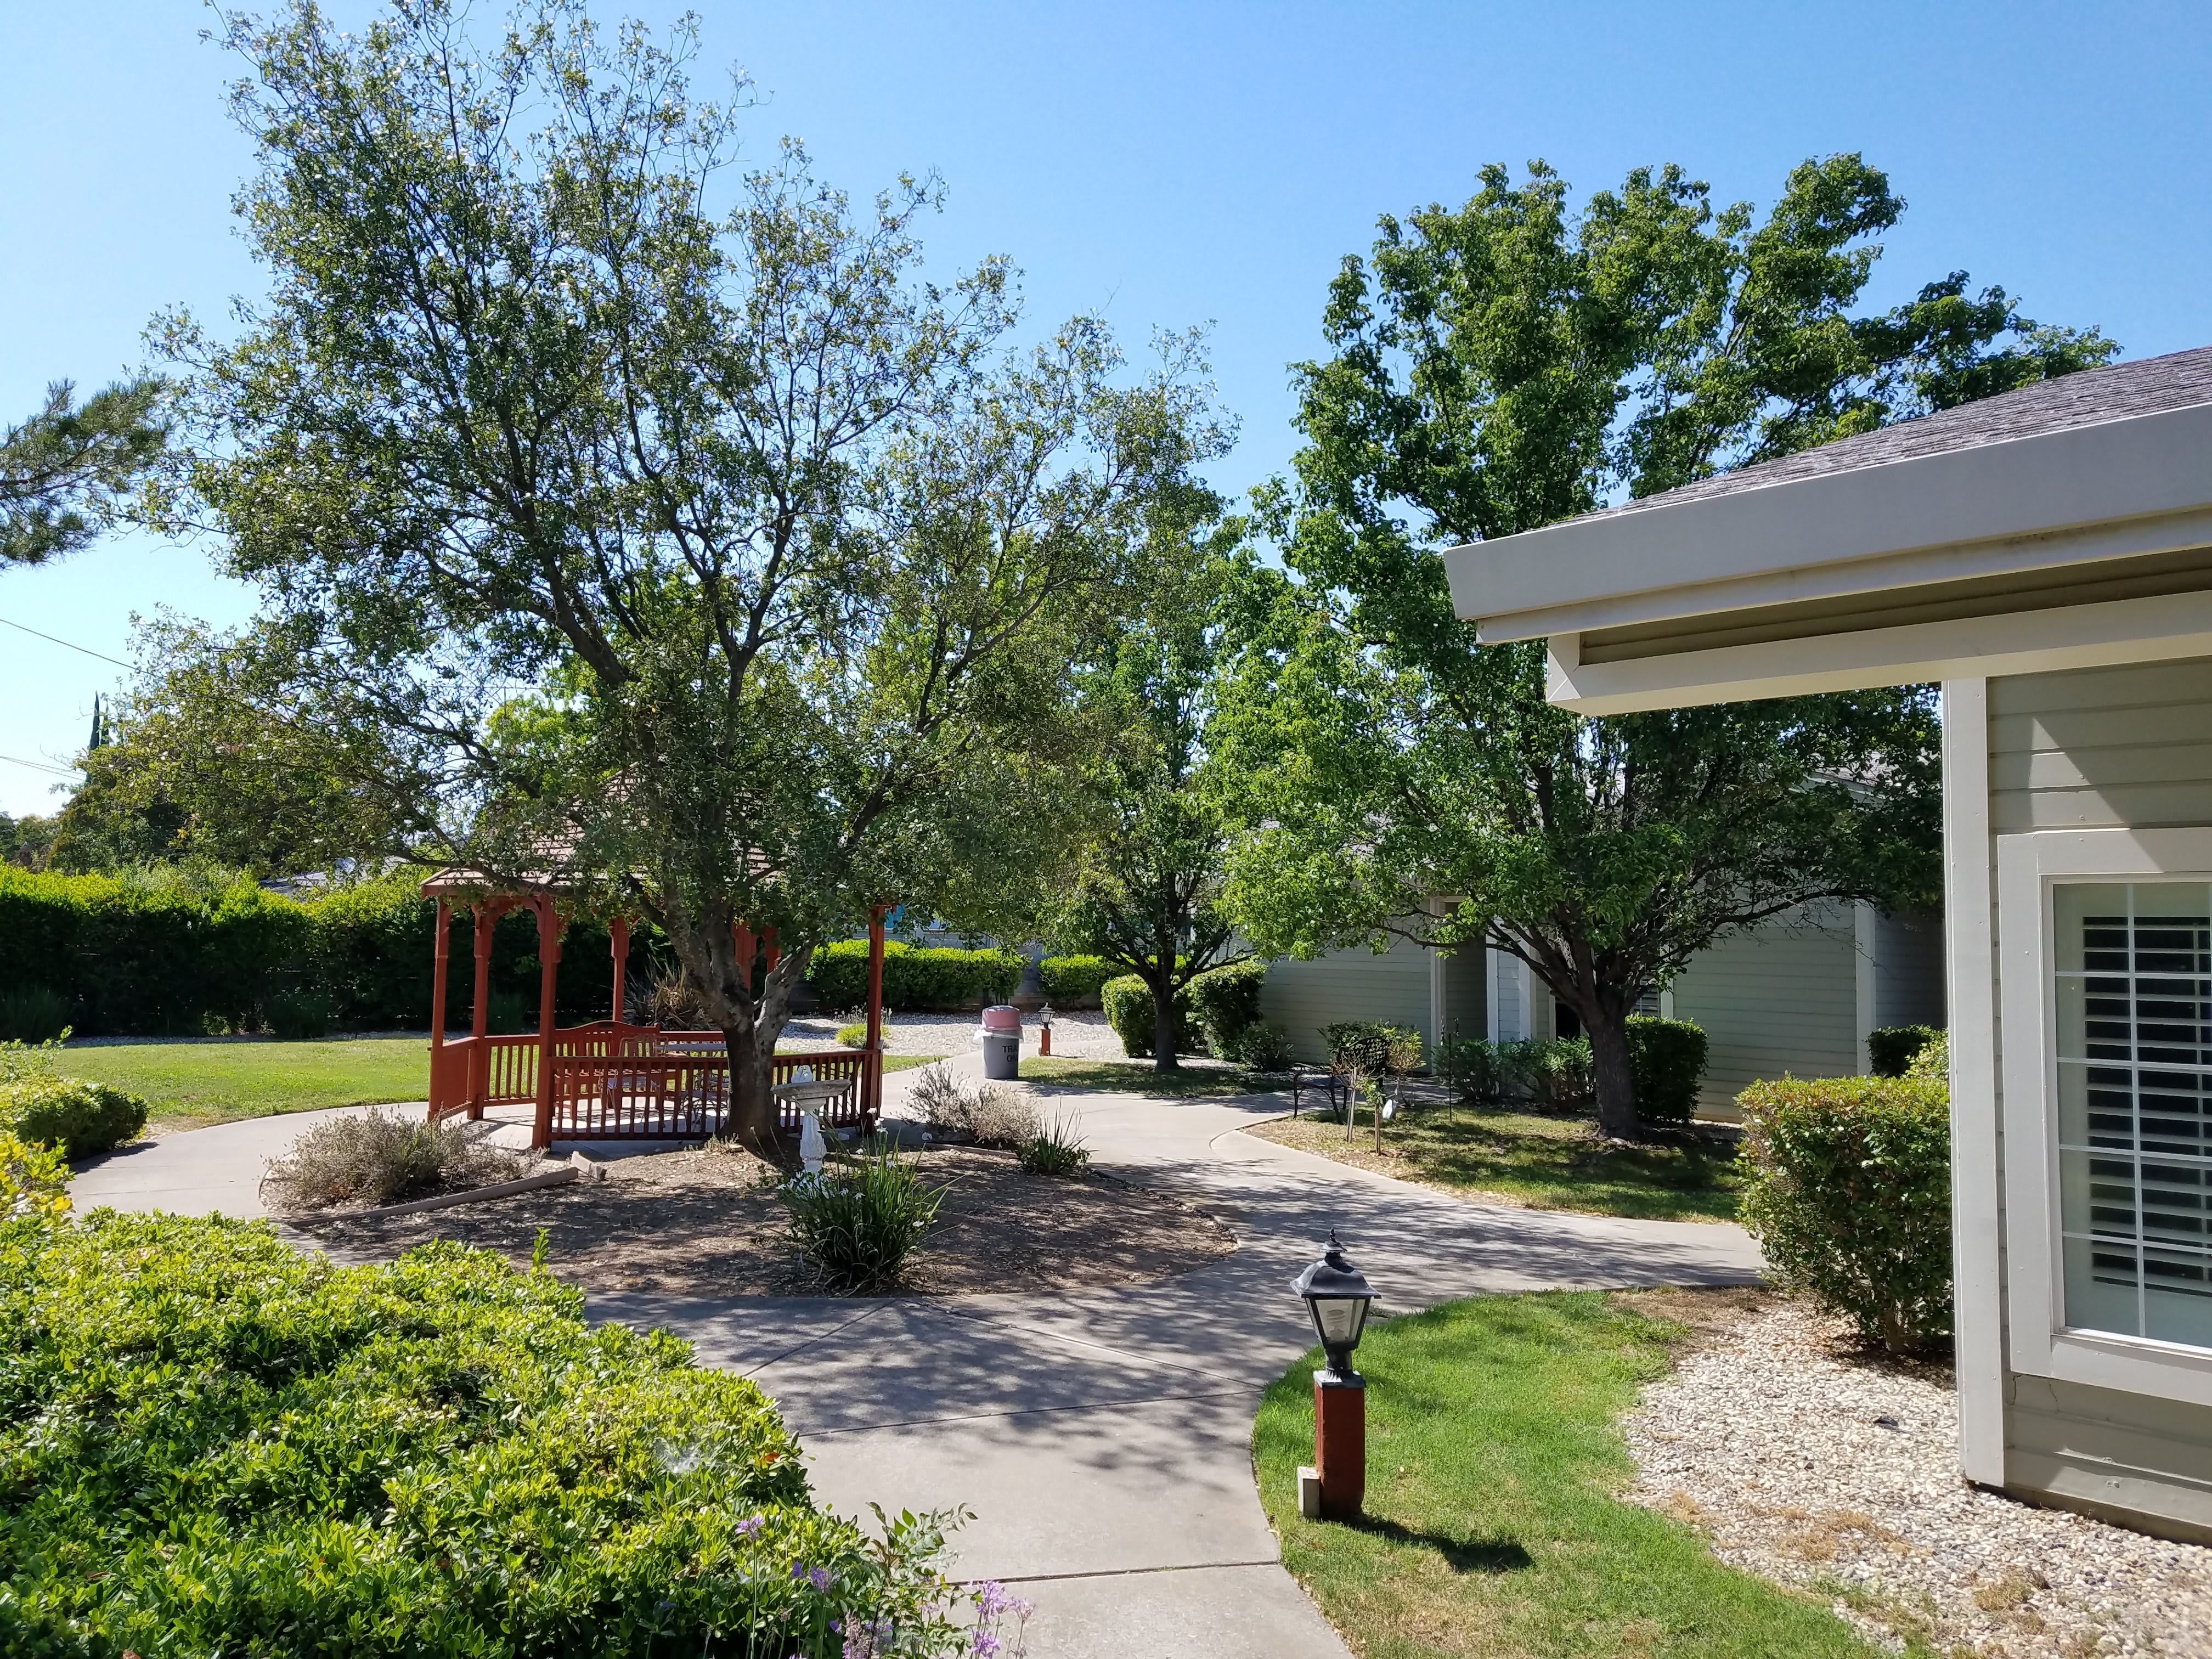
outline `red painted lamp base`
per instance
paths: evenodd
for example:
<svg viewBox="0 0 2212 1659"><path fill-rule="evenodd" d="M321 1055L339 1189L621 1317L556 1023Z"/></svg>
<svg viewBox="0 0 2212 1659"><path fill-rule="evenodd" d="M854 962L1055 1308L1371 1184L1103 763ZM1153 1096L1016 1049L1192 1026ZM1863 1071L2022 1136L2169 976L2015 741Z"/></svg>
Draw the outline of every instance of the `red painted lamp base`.
<svg viewBox="0 0 2212 1659"><path fill-rule="evenodd" d="M1364 1381L1355 1373L1346 1376L1322 1370L1314 1372L1316 1455L1320 1491L1319 1510L1322 1519L1346 1521L1358 1518L1363 1509L1366 1468L1364 1437Z"/></svg>

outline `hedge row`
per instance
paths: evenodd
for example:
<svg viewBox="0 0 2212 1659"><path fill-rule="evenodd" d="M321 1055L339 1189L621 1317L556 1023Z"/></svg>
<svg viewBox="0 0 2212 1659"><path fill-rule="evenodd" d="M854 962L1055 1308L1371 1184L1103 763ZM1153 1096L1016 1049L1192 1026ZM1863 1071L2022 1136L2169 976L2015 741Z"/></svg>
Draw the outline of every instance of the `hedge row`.
<svg viewBox="0 0 2212 1659"><path fill-rule="evenodd" d="M963 1012L1006 1001L1018 987L1024 965L1023 957L1012 951L920 947L890 940L884 946L884 1006L894 1011ZM825 1008L837 1012L866 1006L868 946L865 940L838 941L817 949L809 966L806 981Z"/></svg>
<svg viewBox="0 0 2212 1659"><path fill-rule="evenodd" d="M756 1384L699 1365L677 1339L585 1320L583 1295L544 1273L516 1271L494 1253L434 1242L386 1267L341 1267L289 1248L264 1224L98 1212L73 1226L0 1219L0 1652L27 1656L321 1654L439 1659L715 1654L850 1655L846 1632L874 1630L884 1652L945 1656L970 1647L932 1563L939 1542L932 1518L893 1520L883 1547L811 1503L798 1446ZM0 1139L4 1183L36 1189L54 1175Z"/></svg>
<svg viewBox="0 0 2212 1659"><path fill-rule="evenodd" d="M1119 965L1098 956L1062 956L1044 957L1039 964L1040 983L1048 1000L1064 1008L1099 1005L1103 985L1125 972Z"/></svg>
<svg viewBox="0 0 2212 1659"><path fill-rule="evenodd" d="M244 881L214 889L175 878L40 875L0 864L0 1038L46 1039L67 1024L81 1035L191 1035L275 1028L283 1036L313 1036L324 1030L422 1030L430 1021L436 906L420 894L421 871L403 870L302 902ZM1023 960L1012 951L924 949L894 941L886 946L886 1005L896 1010L965 1010L1010 998L1019 981ZM505 915L495 927L487 1012L491 1030L511 1033L534 1025L540 983L535 919L520 909ZM580 917L563 934L556 1011L563 1024L605 1018L611 1010L612 965L605 924ZM866 999L866 944L843 940L817 952L808 978L817 996L832 1009L862 1006ZM472 939L465 918L453 926L447 1008L449 1029L465 1029L472 1022ZM672 953L657 928L634 925L629 975L633 987L673 966Z"/></svg>

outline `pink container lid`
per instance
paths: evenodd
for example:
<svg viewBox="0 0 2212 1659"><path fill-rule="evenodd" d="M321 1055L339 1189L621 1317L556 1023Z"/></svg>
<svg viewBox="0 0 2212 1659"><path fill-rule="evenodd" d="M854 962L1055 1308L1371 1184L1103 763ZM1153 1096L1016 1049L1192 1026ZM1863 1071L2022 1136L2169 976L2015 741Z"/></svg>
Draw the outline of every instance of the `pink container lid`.
<svg viewBox="0 0 2212 1659"><path fill-rule="evenodd" d="M981 1025L986 1031L1018 1032L1021 1028L1021 1015L1019 1010L1012 1006L1000 1005L986 1007L981 1012Z"/></svg>

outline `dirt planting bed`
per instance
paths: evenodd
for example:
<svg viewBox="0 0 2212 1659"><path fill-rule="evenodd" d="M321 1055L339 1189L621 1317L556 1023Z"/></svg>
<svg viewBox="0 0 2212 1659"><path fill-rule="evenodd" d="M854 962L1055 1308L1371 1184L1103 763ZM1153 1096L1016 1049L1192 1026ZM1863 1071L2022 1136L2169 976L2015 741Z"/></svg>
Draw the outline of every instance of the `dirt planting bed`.
<svg viewBox="0 0 2212 1659"><path fill-rule="evenodd" d="M437 1237L495 1249L519 1263L529 1262L539 1229L545 1229L550 1267L562 1278L600 1291L641 1291L708 1297L808 1292L816 1288L786 1235L773 1170L738 1149L713 1146L613 1160L606 1178L404 1217L370 1217L330 1211L291 1222L343 1260L385 1259ZM1227 1229L1192 1206L1098 1174L1058 1180L1025 1173L1012 1153L951 1146L917 1154L924 1181L946 1191L937 1220L893 1293L950 1295L1099 1287L1143 1282L1184 1272L1230 1252L1236 1243Z"/></svg>

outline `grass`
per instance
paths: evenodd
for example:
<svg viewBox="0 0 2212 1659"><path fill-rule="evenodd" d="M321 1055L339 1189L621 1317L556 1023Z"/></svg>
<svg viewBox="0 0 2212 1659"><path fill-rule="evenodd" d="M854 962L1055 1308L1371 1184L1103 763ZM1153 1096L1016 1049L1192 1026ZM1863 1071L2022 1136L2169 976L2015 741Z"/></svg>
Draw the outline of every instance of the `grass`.
<svg viewBox="0 0 2212 1659"><path fill-rule="evenodd" d="M1618 1421L1644 1382L1662 1374L1686 1328L1601 1292L1486 1297L1373 1326L1357 1354L1369 1385L1367 1516L1353 1525L1304 1521L1297 1512L1295 1469L1313 1459L1312 1353L1269 1389L1255 1428L1255 1473L1287 1565L1363 1659L1448 1655L1544 1659L1636 1654L1662 1659L1808 1659L1875 1652L1814 1600L1720 1563L1691 1528L1614 1496L1633 1475Z"/></svg>
<svg viewBox="0 0 2212 1659"><path fill-rule="evenodd" d="M1504 1108L1439 1103L1413 1106L1384 1128L1382 1154L1375 1153L1370 1119L1363 1115L1347 1143L1343 1124L1308 1117L1270 1122L1253 1131L1279 1143L1473 1197L1491 1195L1535 1207L1655 1219L1733 1220L1741 1183L1731 1145L1607 1146L1594 1141L1587 1121L1536 1115Z"/></svg>
<svg viewBox="0 0 2212 1659"><path fill-rule="evenodd" d="M155 1042L75 1047L64 1049L56 1066L63 1073L120 1086L148 1100L150 1109L148 1133L162 1134L246 1118L360 1104L418 1102L426 1098L428 1065L427 1037L355 1037L308 1042ZM886 1073L927 1064L933 1056L885 1055Z"/></svg>
<svg viewBox="0 0 2212 1659"><path fill-rule="evenodd" d="M1056 1087L1116 1092L1175 1099L1244 1094L1281 1086L1282 1079L1250 1079L1240 1070L1209 1066L1161 1074L1149 1062L1125 1063L1032 1054L1021 1059L1018 1074L1022 1080L1049 1084Z"/></svg>

